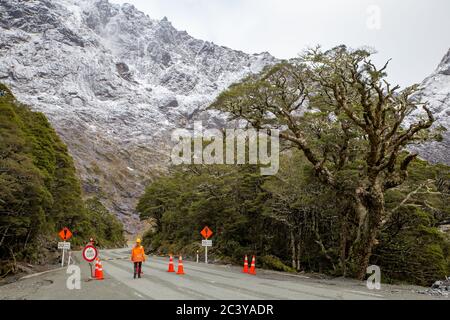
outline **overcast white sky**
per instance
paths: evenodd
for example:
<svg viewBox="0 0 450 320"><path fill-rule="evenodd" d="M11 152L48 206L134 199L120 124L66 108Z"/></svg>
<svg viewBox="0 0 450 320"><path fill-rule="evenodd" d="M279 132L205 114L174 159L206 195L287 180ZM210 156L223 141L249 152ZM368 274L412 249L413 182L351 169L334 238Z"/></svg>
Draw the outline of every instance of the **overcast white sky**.
<svg viewBox="0 0 450 320"><path fill-rule="evenodd" d="M114 3L130 3L154 19L160 19L166 16L177 29L184 30L195 37L249 53L256 53L267 51L279 58L288 58L296 56L307 47L319 44L327 49L342 43L354 48L367 45L376 48L378 52L376 60L379 64L389 58L393 58L389 71L390 80L404 86L419 82L432 73L450 46L450 0L444 0L217 0L109 0ZM379 8L379 20L376 8Z"/></svg>

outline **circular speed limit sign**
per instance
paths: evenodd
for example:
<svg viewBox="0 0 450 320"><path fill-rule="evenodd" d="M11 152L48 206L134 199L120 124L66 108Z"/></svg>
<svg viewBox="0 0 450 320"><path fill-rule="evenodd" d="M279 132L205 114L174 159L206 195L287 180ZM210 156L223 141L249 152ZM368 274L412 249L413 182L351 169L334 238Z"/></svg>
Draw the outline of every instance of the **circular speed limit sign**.
<svg viewBox="0 0 450 320"><path fill-rule="evenodd" d="M83 250L82 254L84 259L88 262L92 262L96 259L98 255L98 251L97 250L94 246L90 245L87 245Z"/></svg>

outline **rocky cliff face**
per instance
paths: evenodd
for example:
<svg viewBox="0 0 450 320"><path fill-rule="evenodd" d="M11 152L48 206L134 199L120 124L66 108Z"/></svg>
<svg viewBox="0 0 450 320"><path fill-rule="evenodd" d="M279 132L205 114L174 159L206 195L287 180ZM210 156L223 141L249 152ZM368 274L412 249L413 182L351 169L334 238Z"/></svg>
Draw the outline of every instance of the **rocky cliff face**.
<svg viewBox="0 0 450 320"><path fill-rule="evenodd" d="M99 195L108 208L117 213L130 233L136 232L138 219L133 209L146 183L168 164L168 140L173 129L191 124L195 118L200 118L210 126L223 122L223 117L215 113L202 111L222 90L249 74L259 72L265 66L277 61L267 53L251 55L196 39L185 32L176 30L167 19L154 20L130 5L114 5L105 0L0 0L0 81L10 86L17 98L45 113L71 151L82 179L85 193ZM422 98L429 101L438 123L449 129L448 117L450 113L450 50L436 71L423 82ZM442 143L431 143L416 148L425 159L450 164L450 134L446 132Z"/></svg>
<svg viewBox="0 0 450 320"><path fill-rule="evenodd" d="M130 5L114 5L105 0L33 0L29 1L0 0L0 81L10 86L18 99L45 113L70 149L82 178L86 193L99 193L106 206L118 214L130 233L136 232L137 219L134 209L137 197L141 194L145 183L168 162L167 143L172 129L184 126L200 115L201 110L229 85L250 73L259 72L264 66L274 63L275 59L267 53L251 55L195 39L185 32L176 30L167 19L154 20ZM202 113L201 117L211 125L224 120L213 113Z"/></svg>
<svg viewBox="0 0 450 320"><path fill-rule="evenodd" d="M420 95L423 101L428 103L430 109L434 115L435 119L435 128L441 127L447 130L442 133L443 141L436 142L436 141L426 143L419 146L413 146L412 149L419 152L420 156L431 162L437 163L438 162L450 165L450 93L450 50L449 50L433 74L424 80L421 85L422 89ZM414 118L418 114L413 114L410 118Z"/></svg>

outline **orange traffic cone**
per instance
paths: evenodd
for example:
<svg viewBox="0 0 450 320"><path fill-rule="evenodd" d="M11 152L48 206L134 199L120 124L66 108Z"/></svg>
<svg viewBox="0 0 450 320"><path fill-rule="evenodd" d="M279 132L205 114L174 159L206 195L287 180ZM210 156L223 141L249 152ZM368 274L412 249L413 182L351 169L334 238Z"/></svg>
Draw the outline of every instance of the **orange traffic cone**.
<svg viewBox="0 0 450 320"><path fill-rule="evenodd" d="M247 273L254 275L256 275L255 257L254 255L252 258L252 260L249 272Z"/></svg>
<svg viewBox="0 0 450 320"><path fill-rule="evenodd" d="M179 256L178 269L177 274L180 275L186 274L184 272L183 262L182 261L182 257L181 255Z"/></svg>
<svg viewBox="0 0 450 320"><path fill-rule="evenodd" d="M247 255L245 255L244 266L243 271L241 272L245 273L248 273L248 259Z"/></svg>
<svg viewBox="0 0 450 320"><path fill-rule="evenodd" d="M104 278L102 266L101 262L99 258L97 258L95 273L95 279L98 280L103 280Z"/></svg>
<svg viewBox="0 0 450 320"><path fill-rule="evenodd" d="M168 269L168 273L169 271L170 273L175 272L174 268L173 257L174 256L170 255L169 265Z"/></svg>
<svg viewBox="0 0 450 320"><path fill-rule="evenodd" d="M92 279L96 279L96 277L98 270L98 259L99 258L95 259L95 268L93 274L91 272L91 277Z"/></svg>

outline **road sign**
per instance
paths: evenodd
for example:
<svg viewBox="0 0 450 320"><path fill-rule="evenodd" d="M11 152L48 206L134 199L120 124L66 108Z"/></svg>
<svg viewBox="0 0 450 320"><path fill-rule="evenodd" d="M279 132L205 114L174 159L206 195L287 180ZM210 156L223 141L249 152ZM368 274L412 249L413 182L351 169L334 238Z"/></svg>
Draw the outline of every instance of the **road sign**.
<svg viewBox="0 0 450 320"><path fill-rule="evenodd" d="M66 227L62 229L58 234L60 238L64 241L65 241L71 238L72 236L72 232Z"/></svg>
<svg viewBox="0 0 450 320"><path fill-rule="evenodd" d="M84 259L88 262L92 262L96 259L98 255L98 251L95 247L91 245L87 245L83 250L82 254Z"/></svg>
<svg viewBox="0 0 450 320"><path fill-rule="evenodd" d="M212 247L212 240L202 240L202 246L205 247Z"/></svg>
<svg viewBox="0 0 450 320"><path fill-rule="evenodd" d="M211 229L210 230L208 226L204 226L206 227L201 231L201 235L206 239L210 238L211 237L213 233Z"/></svg>
<svg viewBox="0 0 450 320"><path fill-rule="evenodd" d="M209 228L208 226L204 226L206 227L201 231L201 235L206 239L204 240L202 240L202 246L205 247L205 262L207 265L208 261L208 247L212 247L212 240L208 240L208 238L212 236L213 232Z"/></svg>
<svg viewBox="0 0 450 320"><path fill-rule="evenodd" d="M66 250L70 250L71 249L71 245L70 242L58 242L58 249Z"/></svg>

